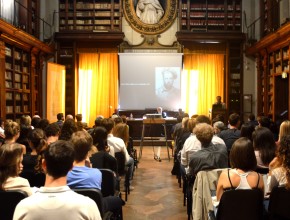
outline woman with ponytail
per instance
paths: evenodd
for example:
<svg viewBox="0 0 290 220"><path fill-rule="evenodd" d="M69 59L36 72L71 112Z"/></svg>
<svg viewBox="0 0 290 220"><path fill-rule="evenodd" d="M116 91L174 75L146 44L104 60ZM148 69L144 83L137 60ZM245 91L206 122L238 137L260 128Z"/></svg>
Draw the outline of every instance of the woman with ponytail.
<svg viewBox="0 0 290 220"><path fill-rule="evenodd" d="M47 143L45 134L43 130L38 128L31 130L29 134L28 135L28 142L31 149L31 153L26 154L23 159L23 163L24 167L23 172L42 172L41 165L41 157L42 153L47 147Z"/></svg>

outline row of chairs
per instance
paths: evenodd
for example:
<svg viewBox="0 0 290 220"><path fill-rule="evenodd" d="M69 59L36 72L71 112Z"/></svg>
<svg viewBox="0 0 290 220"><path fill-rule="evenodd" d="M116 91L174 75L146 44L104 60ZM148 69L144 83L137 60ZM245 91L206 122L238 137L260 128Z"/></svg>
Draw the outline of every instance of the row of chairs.
<svg viewBox="0 0 290 220"><path fill-rule="evenodd" d="M272 220L286 220L286 219L290 220L290 208L289 204L290 198L290 191L284 187L277 187L272 190L269 200L269 205L268 210L265 209L264 204L264 196L261 190L256 189L248 190L231 190L224 192L221 199L219 204L217 214L215 219L213 212L208 214L208 219L227 220L234 219L238 220L240 219L257 220L261 219ZM198 187L194 184L195 180L195 176L187 175L184 180L185 181L184 196L184 205L187 205L187 210L188 220L192 219L193 201L193 188ZM212 172L210 171L199 171L202 172ZM221 171L213 170L217 172Z"/></svg>
<svg viewBox="0 0 290 220"><path fill-rule="evenodd" d="M103 197L110 196L121 196L120 191L116 191L115 179L113 170L108 169L99 169L102 173L102 190L94 189L74 189L74 191L81 194L89 197L95 201L100 211L100 213L103 219L109 219L113 218L123 220L122 208L116 217L112 215L114 214L110 212L104 213L103 205L102 201ZM28 196L26 192L19 190L13 190L9 191L0 191L0 220L10 220L13 218L13 214L16 206L20 201ZM32 182L34 179L29 180ZM36 178L39 178L38 174Z"/></svg>

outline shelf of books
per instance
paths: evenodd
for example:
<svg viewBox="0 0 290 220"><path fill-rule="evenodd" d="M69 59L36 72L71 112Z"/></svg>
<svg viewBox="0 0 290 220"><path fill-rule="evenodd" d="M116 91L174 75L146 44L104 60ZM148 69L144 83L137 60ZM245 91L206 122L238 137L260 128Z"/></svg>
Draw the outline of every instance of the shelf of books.
<svg viewBox="0 0 290 220"><path fill-rule="evenodd" d="M241 31L241 12L242 0L181 0L179 4L180 24L180 30L187 31L202 31Z"/></svg>
<svg viewBox="0 0 290 220"><path fill-rule="evenodd" d="M60 32L65 31L71 30L78 31L121 31L121 9L122 7L121 0L90 0L86 1L72 0L59 0L59 28Z"/></svg>

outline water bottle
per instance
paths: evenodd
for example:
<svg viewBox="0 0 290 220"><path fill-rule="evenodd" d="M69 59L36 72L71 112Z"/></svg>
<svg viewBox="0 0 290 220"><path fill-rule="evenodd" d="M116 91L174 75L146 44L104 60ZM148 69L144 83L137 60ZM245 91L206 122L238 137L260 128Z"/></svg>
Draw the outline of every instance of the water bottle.
<svg viewBox="0 0 290 220"><path fill-rule="evenodd" d="M133 114L131 112L130 116L130 119L133 119Z"/></svg>

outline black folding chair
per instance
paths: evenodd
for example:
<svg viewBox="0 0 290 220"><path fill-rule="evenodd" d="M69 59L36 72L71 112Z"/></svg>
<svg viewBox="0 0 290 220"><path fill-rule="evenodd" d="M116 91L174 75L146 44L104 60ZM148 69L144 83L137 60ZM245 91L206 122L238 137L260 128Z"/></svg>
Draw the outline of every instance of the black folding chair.
<svg viewBox="0 0 290 220"><path fill-rule="evenodd" d="M269 208L268 206L269 218L271 220L277 220L275 219L284 220L289 220L290 218L290 202L289 204L290 198L290 190L288 190L284 187L276 187L272 189L269 200Z"/></svg>
<svg viewBox="0 0 290 220"><path fill-rule="evenodd" d="M17 205L20 201L28 196L26 192L21 190L10 190L8 191L0 191L0 219L3 220L9 220L13 219L13 215L16 207Z"/></svg>
<svg viewBox="0 0 290 220"><path fill-rule="evenodd" d="M245 190L233 190L225 191L222 196L218 207L217 216L217 220L246 220L244 219L251 220L263 220L263 199L264 199L262 190L256 189L247 189Z"/></svg>

